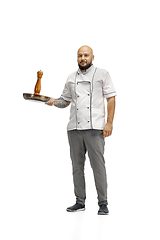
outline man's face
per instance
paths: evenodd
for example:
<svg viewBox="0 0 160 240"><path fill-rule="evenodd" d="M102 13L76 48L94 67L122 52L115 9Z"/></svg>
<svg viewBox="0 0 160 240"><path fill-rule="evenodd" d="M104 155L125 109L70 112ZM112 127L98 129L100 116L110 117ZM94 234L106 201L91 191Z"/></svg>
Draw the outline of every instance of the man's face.
<svg viewBox="0 0 160 240"><path fill-rule="evenodd" d="M93 59L94 61L94 57L91 49L86 47L83 47L79 49L77 59L79 67L81 70L85 70L91 66L92 64Z"/></svg>

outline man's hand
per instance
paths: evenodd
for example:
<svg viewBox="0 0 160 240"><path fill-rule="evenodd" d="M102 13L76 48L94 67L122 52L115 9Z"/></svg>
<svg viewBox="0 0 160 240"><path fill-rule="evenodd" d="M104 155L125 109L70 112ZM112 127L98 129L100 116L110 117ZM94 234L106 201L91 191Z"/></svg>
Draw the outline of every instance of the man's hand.
<svg viewBox="0 0 160 240"><path fill-rule="evenodd" d="M110 136L112 134L112 130L113 128L112 123L106 123L106 125L104 127L103 132L103 136L104 138Z"/></svg>
<svg viewBox="0 0 160 240"><path fill-rule="evenodd" d="M47 105L52 106L54 105L54 101L55 99L51 97L49 101L49 102L46 103Z"/></svg>

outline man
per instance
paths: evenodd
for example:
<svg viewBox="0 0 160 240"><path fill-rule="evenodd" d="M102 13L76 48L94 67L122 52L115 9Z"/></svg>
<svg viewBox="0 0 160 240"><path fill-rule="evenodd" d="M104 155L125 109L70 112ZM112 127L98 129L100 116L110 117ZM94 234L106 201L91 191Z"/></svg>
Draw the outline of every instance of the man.
<svg viewBox="0 0 160 240"><path fill-rule="evenodd" d="M85 186L84 170L85 156L87 151L89 157L91 166L93 171L98 198L99 211L98 212L99 215L107 215L109 212L107 205L108 205L107 198L107 181L104 156L104 138L109 136L112 134L114 113L115 109L115 99L116 93L109 74L106 70L95 68L92 63L94 59L93 50L87 46L83 46L79 48L77 58L79 70L69 75L65 85L64 89L60 98L56 99L51 98L47 104L51 106L53 105L60 108L67 107L71 102L70 119L67 127L68 133L68 137L70 148L70 154L72 162L73 174L74 190L76 198L76 204L68 208L67 211L72 212L85 210L85 201L86 197ZM105 106L104 99L107 98L107 123L105 123Z"/></svg>

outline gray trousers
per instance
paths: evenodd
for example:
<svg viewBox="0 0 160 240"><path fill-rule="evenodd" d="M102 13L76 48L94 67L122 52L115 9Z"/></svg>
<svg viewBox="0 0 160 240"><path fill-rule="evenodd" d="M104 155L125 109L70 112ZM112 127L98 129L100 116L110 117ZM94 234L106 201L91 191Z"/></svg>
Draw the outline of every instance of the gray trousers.
<svg viewBox="0 0 160 240"><path fill-rule="evenodd" d="M103 136L103 131L101 130L97 130L91 129L89 130L74 130L68 131L68 137L70 148L70 157L71 155L73 174L74 190L76 198L76 201L81 204L85 204L86 195L85 184L84 169L85 157L87 151L93 171L95 182L98 198L98 203L99 205L104 204L108 204L107 199L107 179L105 166L104 153L104 148L105 142Z"/></svg>

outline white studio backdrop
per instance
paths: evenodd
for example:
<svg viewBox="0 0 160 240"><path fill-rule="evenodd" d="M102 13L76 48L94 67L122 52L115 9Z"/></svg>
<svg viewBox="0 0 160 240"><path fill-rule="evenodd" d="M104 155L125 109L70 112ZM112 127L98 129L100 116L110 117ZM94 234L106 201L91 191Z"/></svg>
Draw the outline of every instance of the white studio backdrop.
<svg viewBox="0 0 160 240"><path fill-rule="evenodd" d="M160 54L159 15L159 1L130 0L68 1L31 0L25 1L0 1L0 14L1 36L0 40L1 122L0 181L0 239L4 240L17 239L15 240L55 239L78 240L82 239L109 240L115 239L132 240L160 240L159 219L160 214L159 171L159 137L160 131L159 124L160 120L159 109L159 82L160 78L159 67ZM72 179L72 172L66 128L69 117L69 107L65 109L60 109L40 103L29 102L23 99L23 93L33 93L37 77L37 71L43 70L41 95L59 98L69 74L77 70L77 61L76 56L78 48L84 44L92 47L95 55L94 65L109 71L117 92L113 135L106 139L106 150L105 155L108 180L108 195L110 215L102 217L97 215L98 208L93 176L88 157L86 161L86 179L87 191L86 212L77 214L68 214L65 209L75 203Z"/></svg>

